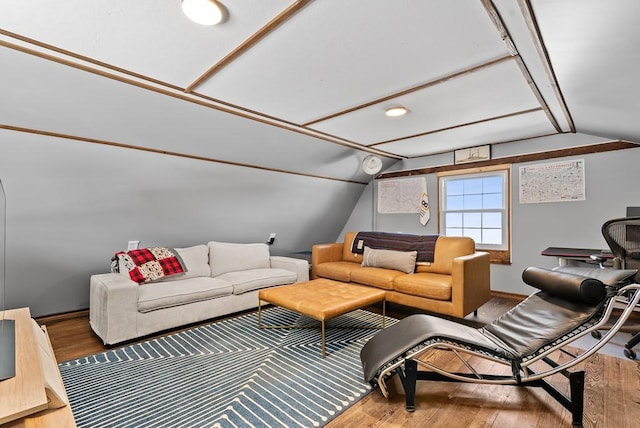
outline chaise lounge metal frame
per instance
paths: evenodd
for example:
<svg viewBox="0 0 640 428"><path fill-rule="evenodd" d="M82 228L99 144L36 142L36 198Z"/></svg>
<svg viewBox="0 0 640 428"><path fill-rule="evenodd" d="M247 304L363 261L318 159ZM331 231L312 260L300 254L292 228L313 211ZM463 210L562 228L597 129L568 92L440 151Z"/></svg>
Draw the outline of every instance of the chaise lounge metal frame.
<svg viewBox="0 0 640 428"><path fill-rule="evenodd" d="M361 357L365 379L387 399L389 395L386 383L389 378L398 374L404 389L407 411L414 411L417 380L464 382L483 384L541 387L571 413L573 426L582 426L585 374L583 370L570 371L569 369L591 357L618 332L640 300L640 284L632 282L637 270L615 270L587 269L581 275L532 267L523 272L523 282L540 289L511 310L480 330L452 321L428 315L412 315L373 336L362 349ZM587 350L565 349L579 339L601 328L611 317L616 299L622 295L633 295L627 305L609 330ZM452 372L420 358L432 350L450 353L462 362L468 371L464 372ZM471 355L511 367L511 375L483 374L473 366ZM569 380L569 395L565 394L545 378L556 374L564 376Z"/></svg>

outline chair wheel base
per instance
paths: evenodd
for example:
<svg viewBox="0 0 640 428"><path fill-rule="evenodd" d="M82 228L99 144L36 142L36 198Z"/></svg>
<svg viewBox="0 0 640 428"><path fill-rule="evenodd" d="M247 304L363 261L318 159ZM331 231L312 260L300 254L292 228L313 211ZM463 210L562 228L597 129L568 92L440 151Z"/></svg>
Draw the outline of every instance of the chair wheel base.
<svg viewBox="0 0 640 428"><path fill-rule="evenodd" d="M635 351L634 351L630 349L624 349L624 354L627 358L632 359L636 359L636 355Z"/></svg>

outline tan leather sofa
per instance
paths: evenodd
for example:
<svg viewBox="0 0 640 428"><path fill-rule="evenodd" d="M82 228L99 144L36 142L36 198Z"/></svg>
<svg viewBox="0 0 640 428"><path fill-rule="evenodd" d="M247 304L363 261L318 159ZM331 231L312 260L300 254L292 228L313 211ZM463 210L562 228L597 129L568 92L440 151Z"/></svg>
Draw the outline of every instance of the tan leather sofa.
<svg viewBox="0 0 640 428"><path fill-rule="evenodd" d="M436 242L433 262L429 265L417 265L414 273L405 273L395 270L377 267L362 267L363 255L351 253L352 244L357 232L347 232L343 243L318 244L313 246L311 263L312 271L312 278L325 278L371 286L386 290L386 301L417 308L445 315L461 318L476 310L490 299L490 257L488 253L476 251L473 239L466 237L453 237L439 236Z"/></svg>

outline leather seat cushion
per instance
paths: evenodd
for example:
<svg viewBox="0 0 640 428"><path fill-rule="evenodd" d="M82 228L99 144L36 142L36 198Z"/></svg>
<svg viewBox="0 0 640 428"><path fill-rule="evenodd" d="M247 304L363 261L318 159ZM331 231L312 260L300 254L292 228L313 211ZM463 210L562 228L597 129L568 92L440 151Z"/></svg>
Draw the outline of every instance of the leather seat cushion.
<svg viewBox="0 0 640 428"><path fill-rule="evenodd" d="M395 278L393 284L393 290L411 295L428 298L446 301L451 300L452 294L452 279L451 275L447 275L431 273L415 273L402 275Z"/></svg>
<svg viewBox="0 0 640 428"><path fill-rule="evenodd" d="M396 270L374 267L360 267L360 269L353 270L351 273L351 281L355 283L371 286L387 290L393 290L394 279L400 276L408 275Z"/></svg>
<svg viewBox="0 0 640 428"><path fill-rule="evenodd" d="M350 283L338 282L326 279L317 279L307 282L299 283L272 288L263 289L259 291L259 299L294 311L321 321L382 301L385 297L385 291Z"/></svg>
<svg viewBox="0 0 640 428"><path fill-rule="evenodd" d="M358 269L362 269L361 265L357 263L342 261L338 261L334 262L326 262L315 265L314 270L317 276L344 282L351 282L351 272Z"/></svg>

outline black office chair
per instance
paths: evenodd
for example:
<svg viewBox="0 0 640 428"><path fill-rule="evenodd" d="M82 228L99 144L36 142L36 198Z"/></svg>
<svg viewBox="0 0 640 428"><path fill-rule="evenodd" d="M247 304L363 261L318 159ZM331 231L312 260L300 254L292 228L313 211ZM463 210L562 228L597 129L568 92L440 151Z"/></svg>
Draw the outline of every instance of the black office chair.
<svg viewBox="0 0 640 428"><path fill-rule="evenodd" d="M602 225L602 232L603 236L610 248L613 256L613 268L618 269L640 269L640 217L627 217L609 220ZM632 348L640 343L640 325L626 325L620 330L636 334L625 344L624 355L631 359L636 359L636 353ZM635 283L640 283L640 272L635 278ZM603 260L597 260L597 255L591 258L601 262ZM633 296L626 296L625 299L629 299Z"/></svg>

